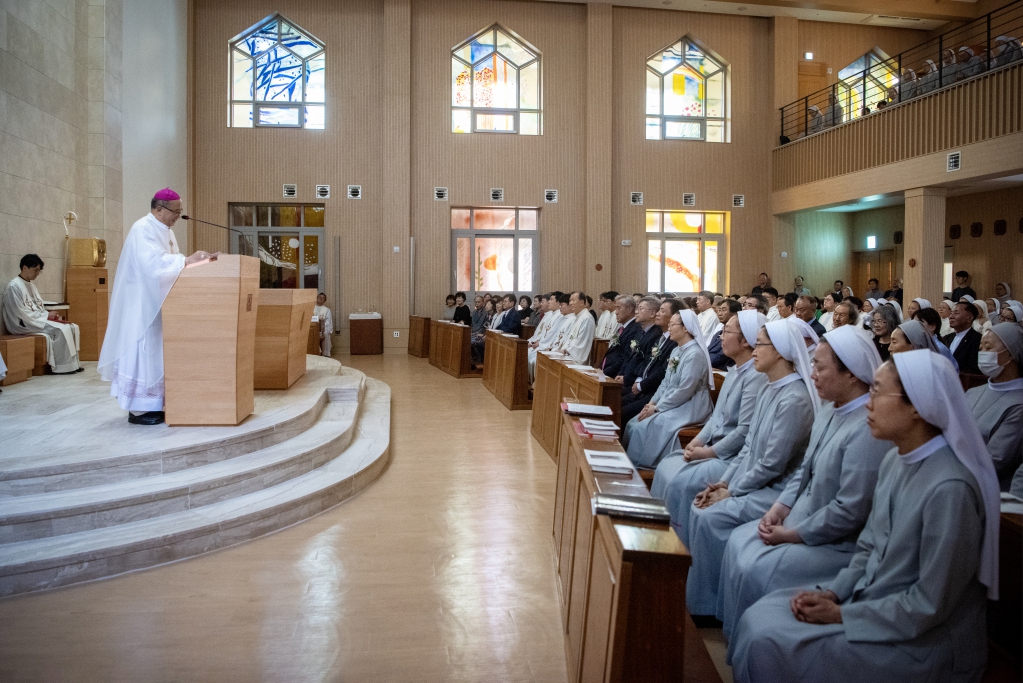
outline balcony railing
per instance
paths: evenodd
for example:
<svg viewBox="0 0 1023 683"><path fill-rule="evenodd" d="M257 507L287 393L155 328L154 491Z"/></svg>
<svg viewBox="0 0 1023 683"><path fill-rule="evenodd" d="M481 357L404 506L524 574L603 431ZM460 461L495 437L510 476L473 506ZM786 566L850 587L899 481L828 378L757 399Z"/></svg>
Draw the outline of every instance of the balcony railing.
<svg viewBox="0 0 1023 683"><path fill-rule="evenodd" d="M883 109L916 98L1023 59L1023 50L1020 39L1023 35L1023 0L1012 3L876 64L827 88L823 89L781 108L781 144L826 130L840 124L861 118Z"/></svg>

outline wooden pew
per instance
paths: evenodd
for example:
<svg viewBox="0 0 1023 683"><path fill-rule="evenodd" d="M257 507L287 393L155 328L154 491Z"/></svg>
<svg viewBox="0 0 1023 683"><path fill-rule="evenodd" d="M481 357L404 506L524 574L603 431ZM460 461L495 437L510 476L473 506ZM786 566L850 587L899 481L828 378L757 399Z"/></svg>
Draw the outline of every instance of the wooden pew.
<svg viewBox="0 0 1023 683"><path fill-rule="evenodd" d="M320 339L319 335L320 331L320 322L310 322L309 327L306 348L306 353L309 355L320 355L321 351L320 344Z"/></svg>
<svg viewBox="0 0 1023 683"><path fill-rule="evenodd" d="M0 381L0 386L6 386L25 381L32 377L35 364L35 335L18 336L14 335L5 335L0 338L0 354L4 359L7 369L7 373L4 379Z"/></svg>
<svg viewBox="0 0 1023 683"><path fill-rule="evenodd" d="M1020 672L1023 668L1023 582L1020 577L1023 564L1023 515L1003 512L1000 517L999 554L999 601L989 601L987 619L989 646L988 668L983 679L983 683L996 683L1021 680Z"/></svg>
<svg viewBox="0 0 1023 683"><path fill-rule="evenodd" d="M601 368L606 353L609 347L610 341L609 339L594 338L589 359L589 365L595 368Z"/></svg>
<svg viewBox="0 0 1023 683"><path fill-rule="evenodd" d="M470 342L471 330L468 326L445 321L431 320L430 329L430 340L429 361L431 365L457 378L478 378L482 376L482 371L475 369L471 362Z"/></svg>
<svg viewBox="0 0 1023 683"><path fill-rule="evenodd" d="M593 473L586 461L583 449L623 452L619 443L596 442L580 438L572 424L578 419L562 414L560 449L553 527L554 557L561 603L569 681L603 681L655 683L667 681L722 681L685 606L685 584L692 557L669 525L616 519L592 514L591 499L597 492L650 496L635 469L630 478Z"/></svg>
<svg viewBox="0 0 1023 683"><path fill-rule="evenodd" d="M519 335L521 339L528 340L532 337L535 331L536 326L525 323L521 324L521 330Z"/></svg>
<svg viewBox="0 0 1023 683"><path fill-rule="evenodd" d="M431 320L429 317L409 315L409 327L408 354L421 358L429 358L430 340Z"/></svg>
<svg viewBox="0 0 1023 683"><path fill-rule="evenodd" d="M485 362L483 372L483 384L508 410L521 410L531 408L532 402L529 396L528 361L528 340L517 337L509 337L493 330L487 330L485 341Z"/></svg>
<svg viewBox="0 0 1023 683"><path fill-rule="evenodd" d="M612 411L611 420L621 425L621 382L595 371L591 374L567 367L572 361L554 360L542 353L538 353L536 362L531 425L531 433L554 460L558 457L561 434L561 403L566 398L589 404L608 406Z"/></svg>

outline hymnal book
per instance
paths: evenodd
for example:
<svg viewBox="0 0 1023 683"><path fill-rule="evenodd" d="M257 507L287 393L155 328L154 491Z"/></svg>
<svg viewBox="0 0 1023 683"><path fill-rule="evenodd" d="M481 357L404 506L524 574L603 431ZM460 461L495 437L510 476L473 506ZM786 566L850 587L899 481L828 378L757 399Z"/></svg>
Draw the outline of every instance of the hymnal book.
<svg viewBox="0 0 1023 683"><path fill-rule="evenodd" d="M598 493L592 498L592 508L593 514L602 514L612 517L658 522L666 524L670 522L670 515L663 501L659 499L638 496Z"/></svg>
<svg viewBox="0 0 1023 683"><path fill-rule="evenodd" d="M565 402L560 405L562 409L572 415L612 416L613 412L611 408L603 405L591 405L574 402Z"/></svg>
<svg viewBox="0 0 1023 683"><path fill-rule="evenodd" d="M615 432L620 431L618 427L613 421L607 420L598 420L586 418L583 418L579 420L587 431L610 431Z"/></svg>
<svg viewBox="0 0 1023 683"><path fill-rule="evenodd" d="M593 369L592 367L584 364L570 363L565 366L571 369L581 370L588 371L592 371Z"/></svg>
<svg viewBox="0 0 1023 683"><path fill-rule="evenodd" d="M624 452L610 451L600 451L584 449L584 454L592 470L599 473L616 474L631 476L634 469L633 465Z"/></svg>
<svg viewBox="0 0 1023 683"><path fill-rule="evenodd" d="M617 443L617 435L612 433L593 433L587 432L583 426L578 422L573 423L573 427L580 438L587 439L609 443Z"/></svg>

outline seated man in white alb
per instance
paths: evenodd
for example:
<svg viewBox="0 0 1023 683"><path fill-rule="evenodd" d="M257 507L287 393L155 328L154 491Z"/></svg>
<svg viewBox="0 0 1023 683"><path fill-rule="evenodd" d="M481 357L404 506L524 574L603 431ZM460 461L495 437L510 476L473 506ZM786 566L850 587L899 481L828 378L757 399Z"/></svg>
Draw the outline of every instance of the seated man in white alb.
<svg viewBox="0 0 1023 683"><path fill-rule="evenodd" d="M317 297L313 313L318 319L320 334L320 355L327 357L331 357L331 335L333 330L332 315L330 308L326 306L327 297L324 293L320 292Z"/></svg>
<svg viewBox="0 0 1023 683"><path fill-rule="evenodd" d="M885 683L980 681L985 670L988 648L985 625L988 600L998 600L999 489L994 467L967 405L958 376L947 359L926 349L895 354L876 372L867 409L873 436L896 444L882 462L872 510L849 565L830 582L798 592L785 588L765 596L746 611L736 629L732 670L736 681L800 681L806 683L852 680Z"/></svg>
<svg viewBox="0 0 1023 683"><path fill-rule="evenodd" d="M27 254L20 260L20 273L7 286L3 294L3 316L8 332L13 335L45 335L47 339L47 361L54 374L68 374L81 371L78 355L80 344L79 328L75 324L61 321L57 315L46 310L34 282L45 265L37 254Z"/></svg>
<svg viewBox="0 0 1023 683"><path fill-rule="evenodd" d="M618 323L616 319L616 300L619 294L614 291L609 291L601 294L599 298L599 305L602 312L597 322L595 334L595 337L601 339L610 339L618 327Z"/></svg>
<svg viewBox="0 0 1023 683"><path fill-rule="evenodd" d="M718 320L717 311L714 305L714 294L707 290L699 292L696 299L698 318L700 326L704 339L709 341L722 327L722 323Z"/></svg>
<svg viewBox="0 0 1023 683"><path fill-rule="evenodd" d="M570 325L574 318L570 316L569 303L569 296L559 291L550 294L548 302L549 312L541 322L528 344L528 370L531 383L535 377L536 356L538 352L551 350L555 345L560 344L566 326Z"/></svg>
<svg viewBox="0 0 1023 683"><path fill-rule="evenodd" d="M7 371L7 367L3 359L2 355L0 355L0 380L2 380L6 377ZM0 393L2 393L2 389L0 389Z"/></svg>
<svg viewBox="0 0 1023 683"><path fill-rule="evenodd" d="M567 355L576 363L587 364L591 353L595 329L595 321L587 309L586 295L580 291L570 293L569 300L569 318L572 322L566 325L561 341L552 349Z"/></svg>

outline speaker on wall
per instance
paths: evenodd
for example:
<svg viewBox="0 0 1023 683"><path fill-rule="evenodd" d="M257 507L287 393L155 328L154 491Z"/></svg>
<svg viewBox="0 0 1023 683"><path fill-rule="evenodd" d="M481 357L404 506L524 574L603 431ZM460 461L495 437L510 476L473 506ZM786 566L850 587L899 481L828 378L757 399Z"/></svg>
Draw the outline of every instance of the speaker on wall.
<svg viewBox="0 0 1023 683"><path fill-rule="evenodd" d="M961 235L962 227L958 224L954 224L949 227L949 237L954 240L959 239Z"/></svg>
<svg viewBox="0 0 1023 683"><path fill-rule="evenodd" d="M1001 236L1006 234L1007 228L1007 221L1003 219L999 219L994 222L993 227L993 231L996 236Z"/></svg>
<svg viewBox="0 0 1023 683"><path fill-rule="evenodd" d="M895 231L893 235L893 240L896 245L902 244L903 240L903 231Z"/></svg>
<svg viewBox="0 0 1023 683"><path fill-rule="evenodd" d="M972 237L980 237L983 233L983 226L982 222L973 222L970 227L970 233Z"/></svg>

